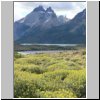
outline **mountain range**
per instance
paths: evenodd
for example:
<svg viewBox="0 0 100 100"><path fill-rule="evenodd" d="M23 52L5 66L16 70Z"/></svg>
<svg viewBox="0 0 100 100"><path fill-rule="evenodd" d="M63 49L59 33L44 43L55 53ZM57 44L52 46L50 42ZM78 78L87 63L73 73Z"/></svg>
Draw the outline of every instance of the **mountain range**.
<svg viewBox="0 0 100 100"><path fill-rule="evenodd" d="M81 12L78 13L73 19L69 19L64 16L57 16L53 9L50 7L45 10L43 7L44 6L38 6L31 12L23 18L15 22L14 23L14 41L17 43L49 43L53 44L54 43L58 44L66 43L71 44L75 43L80 44L85 44L86 42L86 9L85 9Z"/></svg>

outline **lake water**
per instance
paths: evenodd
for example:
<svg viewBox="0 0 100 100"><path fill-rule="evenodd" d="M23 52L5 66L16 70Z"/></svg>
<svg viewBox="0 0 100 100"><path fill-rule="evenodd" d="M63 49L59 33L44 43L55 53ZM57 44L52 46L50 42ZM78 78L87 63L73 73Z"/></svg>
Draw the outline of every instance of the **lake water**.
<svg viewBox="0 0 100 100"><path fill-rule="evenodd" d="M55 53L60 52L64 52L66 50L50 50L52 51L49 50L47 51L19 51L18 53L25 55L30 54L34 54L47 53Z"/></svg>
<svg viewBox="0 0 100 100"><path fill-rule="evenodd" d="M77 44L35 44L26 43L22 44L19 45L36 45L49 46L77 46Z"/></svg>
<svg viewBox="0 0 100 100"><path fill-rule="evenodd" d="M26 55L27 54L33 54L46 53L50 53L63 52L65 50L50 50L46 51L42 50L43 51L19 51L18 53ZM48 46L57 46L61 47L68 46L77 46L77 44L35 44L25 43L23 44L19 44L22 45L35 45Z"/></svg>

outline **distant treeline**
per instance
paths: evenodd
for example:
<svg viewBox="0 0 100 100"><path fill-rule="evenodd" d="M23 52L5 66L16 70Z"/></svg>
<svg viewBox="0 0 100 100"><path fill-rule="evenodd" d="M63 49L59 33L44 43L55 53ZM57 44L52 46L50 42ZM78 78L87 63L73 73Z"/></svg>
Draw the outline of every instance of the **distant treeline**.
<svg viewBox="0 0 100 100"><path fill-rule="evenodd" d="M83 44L80 44L76 46L62 46L48 45L24 45L16 44L15 42L14 46L14 50L17 51L31 51L32 50L36 51L39 50L37 51L41 50L39 51L44 50L78 50L76 49L87 47Z"/></svg>

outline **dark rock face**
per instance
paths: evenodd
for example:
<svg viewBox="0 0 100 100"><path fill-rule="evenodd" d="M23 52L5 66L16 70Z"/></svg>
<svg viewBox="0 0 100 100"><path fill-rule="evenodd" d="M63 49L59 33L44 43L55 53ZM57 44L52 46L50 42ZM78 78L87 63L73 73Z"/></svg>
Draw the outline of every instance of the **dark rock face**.
<svg viewBox="0 0 100 100"><path fill-rule="evenodd" d="M44 10L43 6L39 5L41 6L35 8L33 11L36 12L41 11L45 12L45 8Z"/></svg>

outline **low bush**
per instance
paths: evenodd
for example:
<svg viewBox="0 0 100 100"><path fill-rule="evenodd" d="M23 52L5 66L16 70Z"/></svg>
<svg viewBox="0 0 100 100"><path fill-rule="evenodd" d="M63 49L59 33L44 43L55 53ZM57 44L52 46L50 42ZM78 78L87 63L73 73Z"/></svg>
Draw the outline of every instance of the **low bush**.
<svg viewBox="0 0 100 100"><path fill-rule="evenodd" d="M40 66L32 66L30 67L22 67L22 69L20 70L33 73L39 74L43 74L42 73L46 72L46 68L44 68Z"/></svg>
<svg viewBox="0 0 100 100"><path fill-rule="evenodd" d="M50 91L43 91L40 93L40 97L43 98L76 98L77 97L74 93L69 90L60 89L57 91L52 91L54 92Z"/></svg>

